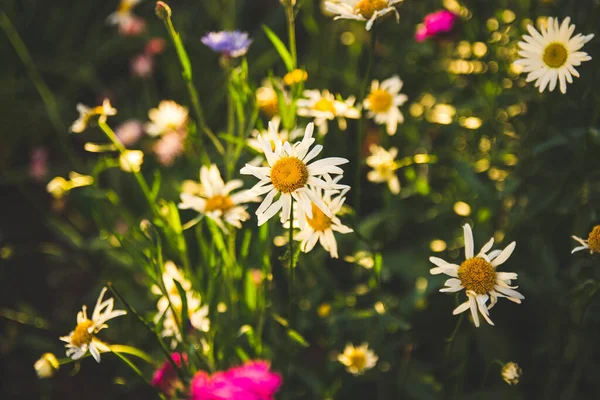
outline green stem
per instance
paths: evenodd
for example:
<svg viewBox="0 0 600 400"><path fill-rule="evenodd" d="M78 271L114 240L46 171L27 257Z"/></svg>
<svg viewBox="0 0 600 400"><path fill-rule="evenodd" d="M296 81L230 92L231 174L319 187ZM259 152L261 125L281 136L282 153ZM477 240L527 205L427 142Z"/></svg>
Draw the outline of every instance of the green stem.
<svg viewBox="0 0 600 400"><path fill-rule="evenodd" d="M491 372L491 368L494 364L498 364L501 368L503 368L505 364L501 360L495 359L494 360L490 362L487 366L482 380L480 386L480 390L484 387L490 372Z"/></svg>
<svg viewBox="0 0 600 400"><path fill-rule="evenodd" d="M290 280L289 284L290 298L289 307L290 305L289 320L290 324L292 324L295 308L294 309L295 295L295 286L295 265L294 261L295 257L293 249L293 245L294 239L293 240L294 220L294 209L293 207L294 201L292 197L290 210L289 229L289 268Z"/></svg>
<svg viewBox="0 0 600 400"><path fill-rule="evenodd" d="M362 156L362 146L365 135L366 121L366 114L363 109L359 123L356 142L356 156L355 183L353 190L354 194L354 206L357 216L360 215L360 191L362 164L361 160ZM369 83L371 77L372 67L374 59L376 39L376 31L374 26L371 33L371 43L368 52L369 50L368 62L361 88L361 98L364 102L366 96Z"/></svg>
<svg viewBox="0 0 600 400"><path fill-rule="evenodd" d="M291 0L286 0L285 5L286 16L288 28L289 44L289 48L291 55L294 69L297 68L297 50L296 46L295 25L295 17L293 1Z"/></svg>
<svg viewBox="0 0 600 400"><path fill-rule="evenodd" d="M172 365L182 382L186 381L180 368L174 360L172 359L170 350L166 346L160 337L156 332L146 321L120 294L112 284L110 281L107 285L109 289L118 300L122 302L129 312L135 316L156 338L160 346L159 346L167 359Z"/></svg>
<svg viewBox="0 0 600 400"><path fill-rule="evenodd" d="M225 69L227 74L227 133L230 138L234 136L235 122L234 110L235 106L234 101L232 94L231 75L232 74L231 67L228 60L226 60L226 65ZM230 156L234 155L233 154L233 143L228 140L226 154L229 156L225 158L227 166L227 178L228 180L232 179L233 171L235 167L235 158Z"/></svg>
<svg viewBox="0 0 600 400"><path fill-rule="evenodd" d="M33 60L20 36L8 17L4 12L0 12L0 26L4 31L19 57L25 66L29 78L38 92L43 102L50 121L53 127L57 133L62 145L66 152L69 159L72 163L75 161L65 135L67 129L60 116L56 99L51 91L42 78L33 61Z"/></svg>
<svg viewBox="0 0 600 400"><path fill-rule="evenodd" d="M156 208L155 202L148 185L145 179L141 173L134 168L130 168L133 172L134 176L143 192L146 199L149 205L151 211L154 216L161 217ZM127 150L111 128L103 121L99 120L98 125L115 146L122 156Z"/></svg>
<svg viewBox="0 0 600 400"><path fill-rule="evenodd" d="M137 357L145 361L153 366L157 366L159 364L149 355L143 351L134 347L125 345L109 345L110 350L115 353L129 354Z"/></svg>
<svg viewBox="0 0 600 400"><path fill-rule="evenodd" d="M182 69L182 75L186 83L186 87L201 131L205 133L213 143L220 154L224 154L225 150L219 140L208 126L206 122L197 91L193 83L191 64L187 52L184 47L180 37L175 28L169 15L168 17L164 19L165 25L175 47ZM201 149L200 154L205 164L210 164L210 160L204 149Z"/></svg>

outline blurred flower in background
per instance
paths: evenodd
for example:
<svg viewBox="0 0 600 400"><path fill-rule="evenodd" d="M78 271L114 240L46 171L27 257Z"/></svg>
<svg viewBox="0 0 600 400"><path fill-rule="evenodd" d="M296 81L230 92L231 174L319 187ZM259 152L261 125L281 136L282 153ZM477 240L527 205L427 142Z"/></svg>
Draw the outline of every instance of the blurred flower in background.
<svg viewBox="0 0 600 400"><path fill-rule="evenodd" d="M364 343L357 347L352 344L348 343L345 348L343 353L337 356L338 361L345 366L348 372L354 375L358 375L362 374L366 371L373 368L376 364L378 360L378 356L372 350L368 348L368 344Z"/></svg>
<svg viewBox="0 0 600 400"><path fill-rule="evenodd" d="M176 158L183 154L184 148L185 135L178 132L171 132L166 134L165 134L156 142L152 148L157 157L159 162L165 167L172 166Z"/></svg>
<svg viewBox="0 0 600 400"><path fill-rule="evenodd" d="M366 160L366 164L374 170L368 172L367 179L372 182L377 183L386 182L392 194L399 194L401 189L400 182L396 174L396 166L395 159L398 153L397 148L393 147L388 150L386 150L382 147L372 144L369 148L371 155Z"/></svg>
<svg viewBox="0 0 600 400"><path fill-rule="evenodd" d="M142 137L143 133L143 124L141 121L134 119L130 119L118 125L115 129L115 134L120 140L124 146L128 147L133 145Z"/></svg>
<svg viewBox="0 0 600 400"><path fill-rule="evenodd" d="M224 232L229 232L225 224L226 223L239 229L242 227L240 223L247 220L251 217L246 210L246 206L241 206L241 204L254 201L261 201L254 194L247 190L240 191L232 194L231 192L242 187L244 183L238 179L225 183L222 178L218 168L214 163L210 167L202 166L200 170L201 195L196 195L185 193L180 193L181 203L177 206L181 209L192 209L206 216L215 222Z"/></svg>
<svg viewBox="0 0 600 400"><path fill-rule="evenodd" d="M90 119L95 116L99 116L99 121L105 123L107 116L113 116L117 114L117 110L111 106L110 100L108 98L103 101L102 105L92 108L80 103L78 103L76 107L79 113L79 118L75 121L73 123L70 128L70 131L74 133L80 133L85 130Z"/></svg>
<svg viewBox="0 0 600 400"><path fill-rule="evenodd" d="M395 75L381 82L376 80L372 80L370 92L362 104L368 112L367 116L374 119L376 124L386 124L386 131L388 135L395 135L398 125L404 122L404 117L399 107L403 105L409 98L405 95L400 93L404 82L396 75Z"/></svg>
<svg viewBox="0 0 600 400"><path fill-rule="evenodd" d="M109 24L117 26L120 34L123 36L137 36L145 30L146 24L144 20L132 13L133 8L142 0L121 0L116 11L108 16L107 20Z"/></svg>
<svg viewBox="0 0 600 400"><path fill-rule="evenodd" d="M360 110L353 106L356 100L354 96L350 96L345 100L336 99L334 95L327 90L320 91L318 90L305 90L303 94L305 98L302 98L297 101L297 115L305 117L314 118L314 122L317 127L320 135L324 135L328 133L328 120L337 119L340 130L345 130L347 127L346 118L355 119L360 118Z"/></svg>
<svg viewBox="0 0 600 400"><path fill-rule="evenodd" d="M217 52L226 57L233 58L239 57L245 55L252 41L248 36L249 33L237 31L221 31L219 32L211 32L202 37L202 43L209 47L214 51Z"/></svg>
<svg viewBox="0 0 600 400"><path fill-rule="evenodd" d="M594 37L594 34L586 35L578 34L572 37L576 25L570 25L570 18L566 17L560 25L557 18L548 18L548 29L542 29L540 34L532 25L528 25L528 29L531 36L527 35L522 36L524 40L518 43L520 49L519 54L522 58L515 61L515 65L523 67L523 71L527 73L527 82L535 81L535 87L539 88L540 94L548 87L549 91L553 91L558 84L563 95L567 90L567 83L573 83L573 76L579 77L579 73L574 68L583 62L591 60L591 56L579 50Z"/></svg>
<svg viewBox="0 0 600 400"><path fill-rule="evenodd" d="M34 367L37 374L40 379L50 378L53 377L56 372L59 368L59 363L57 359L54 354L50 353L44 353L42 357L35 362Z"/></svg>
<svg viewBox="0 0 600 400"><path fill-rule="evenodd" d="M119 164L121 169L125 172L139 172L141 168L143 162L144 154L141 150L127 150L121 154L120 153L119 160Z"/></svg>
<svg viewBox="0 0 600 400"><path fill-rule="evenodd" d="M262 85L256 91L256 97L257 105L262 113L266 116L270 118L278 114L279 114L279 103L277 91L274 89L272 80L267 78L262 80Z"/></svg>
<svg viewBox="0 0 600 400"><path fill-rule="evenodd" d="M148 114L150 121L145 124L144 127L145 131L151 136L157 136L173 132L180 132L185 130L188 119L188 109L171 100L164 100L160 102L158 107L150 110Z"/></svg>
<svg viewBox="0 0 600 400"><path fill-rule="evenodd" d="M415 38L418 42L422 42L427 39L435 37L440 34L450 32L453 28L458 17L457 15L447 10L442 10L427 15L424 19L423 23L418 26L416 31Z"/></svg>
<svg viewBox="0 0 600 400"><path fill-rule="evenodd" d="M31 151L31 155L29 167L29 176L38 181L43 180L48 173L48 157L47 150L43 148L35 148Z"/></svg>
<svg viewBox="0 0 600 400"><path fill-rule="evenodd" d="M148 78L152 76L154 65L153 58L150 56L145 54L141 54L132 58L131 63L131 69L133 76L141 78Z"/></svg>
<svg viewBox="0 0 600 400"><path fill-rule="evenodd" d="M151 384L158 389L169 398L174 397L178 391L184 392L185 387L171 361L168 360L163 363L161 367L155 371ZM172 353L171 356L172 361L180 368L183 368L188 362L188 358L186 353Z"/></svg>

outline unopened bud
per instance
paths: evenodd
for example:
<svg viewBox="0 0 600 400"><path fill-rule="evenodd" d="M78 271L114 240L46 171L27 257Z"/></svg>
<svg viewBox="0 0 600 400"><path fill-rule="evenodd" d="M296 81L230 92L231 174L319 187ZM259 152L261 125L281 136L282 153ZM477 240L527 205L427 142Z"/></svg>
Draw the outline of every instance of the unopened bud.
<svg viewBox="0 0 600 400"><path fill-rule="evenodd" d="M171 9L166 3L162 1L158 1L156 4L155 12L158 17L162 20L166 20L171 18L172 13Z"/></svg>

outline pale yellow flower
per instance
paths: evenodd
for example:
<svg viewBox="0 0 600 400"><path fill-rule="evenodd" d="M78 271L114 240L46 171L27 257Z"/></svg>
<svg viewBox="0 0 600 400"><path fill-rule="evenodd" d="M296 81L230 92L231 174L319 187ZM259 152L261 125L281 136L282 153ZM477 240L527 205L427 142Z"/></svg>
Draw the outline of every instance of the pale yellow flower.
<svg viewBox="0 0 600 400"><path fill-rule="evenodd" d="M59 363L57 359L54 354L50 353L44 353L42 357L35 362L34 367L37 374L40 379L50 378L54 376L55 372L59 370Z"/></svg>
<svg viewBox="0 0 600 400"><path fill-rule="evenodd" d="M367 179L372 182L377 183L386 182L392 194L399 194L401 188L399 180L396 173L396 168L397 170L395 159L399 151L394 147L390 148L389 151L379 146L372 144L369 149L371 154L366 160L366 164L374 170L368 172Z"/></svg>
<svg viewBox="0 0 600 400"><path fill-rule="evenodd" d="M373 351L368 348L368 344L364 343L357 347L349 343L346 346L343 353L338 356L338 361L343 364L348 372L354 375L359 375L372 368L375 366L378 360L378 356Z"/></svg>
<svg viewBox="0 0 600 400"><path fill-rule="evenodd" d="M141 168L143 162L144 154L141 150L127 150L120 155L119 160L120 167L123 171L128 172L139 172Z"/></svg>
<svg viewBox="0 0 600 400"><path fill-rule="evenodd" d="M109 99L105 99L102 105L97 107L91 108L81 103L77 104L77 109L80 115L78 119L74 121L69 130L74 133L80 133L85 130L90 119L95 116L99 116L98 121L101 122L105 122L107 117L108 116L112 116L117 114L117 110L111 106Z"/></svg>
<svg viewBox="0 0 600 400"><path fill-rule="evenodd" d="M514 385L518 384L520 378L523 374L522 370L517 364L513 362L509 362L504 365L501 372L502 377L506 383L510 385Z"/></svg>

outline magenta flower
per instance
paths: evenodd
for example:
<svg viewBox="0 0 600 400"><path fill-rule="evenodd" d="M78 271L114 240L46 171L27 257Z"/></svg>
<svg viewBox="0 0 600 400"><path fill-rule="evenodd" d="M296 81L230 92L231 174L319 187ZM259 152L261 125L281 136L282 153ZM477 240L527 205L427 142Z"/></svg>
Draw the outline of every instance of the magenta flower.
<svg viewBox="0 0 600 400"><path fill-rule="evenodd" d="M418 26L416 31L415 38L418 42L422 42L427 39L437 36L441 33L445 33L451 31L457 19L457 15L447 10L441 10L427 15L424 20L423 23Z"/></svg>
<svg viewBox="0 0 600 400"><path fill-rule="evenodd" d="M191 400L226 400L230 399L243 400L272 400L274 395L277 391L282 383L282 379L280 375L269 370L270 366L268 362L262 361L255 361L246 363L242 366L233 368L225 372L218 372L210 376L203 371L198 372L194 377L191 384Z"/></svg>
<svg viewBox="0 0 600 400"><path fill-rule="evenodd" d="M177 372L170 361L165 361L159 369L155 371L152 381L152 385L159 389L163 393L169 397L174 397L178 389L183 391L184 387L183 383L179 378ZM172 360L181 368L184 361L187 365L187 354L183 353L172 353L171 356Z"/></svg>

